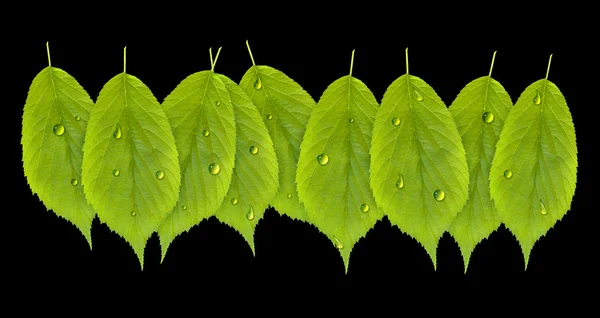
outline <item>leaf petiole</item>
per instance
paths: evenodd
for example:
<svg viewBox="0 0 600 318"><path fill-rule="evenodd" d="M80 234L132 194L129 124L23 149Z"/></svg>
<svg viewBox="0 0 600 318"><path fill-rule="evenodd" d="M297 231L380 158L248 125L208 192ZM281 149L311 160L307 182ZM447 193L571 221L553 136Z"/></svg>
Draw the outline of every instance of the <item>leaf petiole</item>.
<svg viewBox="0 0 600 318"><path fill-rule="evenodd" d="M549 60L547 69L546 78L545 78L547 81L548 77L550 68L552 57L553 54L551 54L549 58Z"/></svg>
<svg viewBox="0 0 600 318"><path fill-rule="evenodd" d="M211 71L215 72L214 71L214 68L216 64L220 52L222 47L219 47L219 48L215 57L213 61L212 50L212 48L209 48L209 50L211 61Z"/></svg>
<svg viewBox="0 0 600 318"><path fill-rule="evenodd" d="M406 74L409 75L409 71L408 58L408 46L405 51L406 67Z"/></svg>
<svg viewBox="0 0 600 318"><path fill-rule="evenodd" d="M124 62L124 69L123 73L126 73L126 45L124 48L123 54L124 54L123 58Z"/></svg>
<svg viewBox="0 0 600 318"><path fill-rule="evenodd" d="M496 50L493 54L493 56L490 68L489 75L487 76L491 77L492 72L494 64L495 58L497 52Z"/></svg>
<svg viewBox="0 0 600 318"><path fill-rule="evenodd" d="M253 65L254 66L256 66L251 50L247 39L246 41L246 45L248 49L249 54L251 58Z"/></svg>
<svg viewBox="0 0 600 318"><path fill-rule="evenodd" d="M353 50L352 53L351 60L350 71L349 75L352 76L353 65L354 57L355 50Z"/></svg>
<svg viewBox="0 0 600 318"><path fill-rule="evenodd" d="M47 53L49 65L51 68L51 61L49 49L49 41L47 41L46 45L47 49Z"/></svg>

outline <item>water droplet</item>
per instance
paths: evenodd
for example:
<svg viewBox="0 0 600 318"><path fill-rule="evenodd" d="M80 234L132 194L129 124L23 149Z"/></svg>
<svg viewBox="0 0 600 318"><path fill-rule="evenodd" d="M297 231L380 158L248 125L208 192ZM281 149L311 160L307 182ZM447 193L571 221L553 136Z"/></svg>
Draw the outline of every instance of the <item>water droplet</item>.
<svg viewBox="0 0 600 318"><path fill-rule="evenodd" d="M483 122L487 124L489 124L493 122L494 120L494 114L490 112L485 112L482 117Z"/></svg>
<svg viewBox="0 0 600 318"><path fill-rule="evenodd" d="M435 200L439 202L444 200L446 195L444 194L446 193L442 190L438 189L434 191L433 196Z"/></svg>
<svg viewBox="0 0 600 318"><path fill-rule="evenodd" d="M122 132L121 127L118 123L116 126L116 128L113 134L114 138L118 140L121 139L122 135Z"/></svg>
<svg viewBox="0 0 600 318"><path fill-rule="evenodd" d="M54 134L58 136L62 136L63 135L65 131L65 127L61 124L58 124L54 126L53 130Z"/></svg>
<svg viewBox="0 0 600 318"><path fill-rule="evenodd" d="M363 213L367 213L370 209L369 205L365 203L366 204L362 204L360 207L360 208Z"/></svg>
<svg viewBox="0 0 600 318"><path fill-rule="evenodd" d="M355 121L354 118L349 118L349 122L352 123L356 122Z"/></svg>
<svg viewBox="0 0 600 318"><path fill-rule="evenodd" d="M511 170L505 170L504 172L504 176L507 180L508 179L512 178L513 174Z"/></svg>
<svg viewBox="0 0 600 318"><path fill-rule="evenodd" d="M77 179L73 179L72 178L71 183L73 186L77 186L78 184L78 180Z"/></svg>
<svg viewBox="0 0 600 318"><path fill-rule="evenodd" d="M329 160L329 158L327 154L321 154L317 156L317 160L320 165L324 166L328 164Z"/></svg>
<svg viewBox="0 0 600 318"><path fill-rule="evenodd" d="M202 134L204 134L202 135L206 137L210 136L210 131L208 130L203 130Z"/></svg>
<svg viewBox="0 0 600 318"><path fill-rule="evenodd" d="M209 172L214 175L216 175L220 173L221 169L220 165L216 163L213 163L209 165Z"/></svg>
<svg viewBox="0 0 600 318"><path fill-rule="evenodd" d="M404 179L402 174L400 174L399 177L398 181L396 182L396 186L399 190L400 189L404 188Z"/></svg>
<svg viewBox="0 0 600 318"><path fill-rule="evenodd" d="M216 101L216 106L220 106L221 104L221 102L220 101Z"/></svg>
<svg viewBox="0 0 600 318"><path fill-rule="evenodd" d="M183 205L181 206L182 210L187 210L187 205Z"/></svg>
<svg viewBox="0 0 600 318"><path fill-rule="evenodd" d="M131 216L136 216L136 211L131 211Z"/></svg>
<svg viewBox="0 0 600 318"><path fill-rule="evenodd" d="M396 117L395 116L392 120L392 124L395 126L399 126L401 122L400 118Z"/></svg>
<svg viewBox="0 0 600 318"><path fill-rule="evenodd" d="M423 97L414 87L413 89L415 96L416 100L421 101L423 101L424 98Z"/></svg>
<svg viewBox="0 0 600 318"><path fill-rule="evenodd" d="M238 199L234 197L234 198L231 199L231 203L234 205L237 205L238 203Z"/></svg>
<svg viewBox="0 0 600 318"><path fill-rule="evenodd" d="M536 90L536 95L533 100L534 104L536 105L540 105L542 102L541 96L539 92L539 91Z"/></svg>
<svg viewBox="0 0 600 318"><path fill-rule="evenodd" d="M251 204L249 207L249 209L246 215L246 218L251 221L253 220L255 216L253 207L252 206Z"/></svg>
<svg viewBox="0 0 600 318"><path fill-rule="evenodd" d="M274 117L270 114L269 114L265 117L269 120L272 120L273 118Z"/></svg>
<svg viewBox="0 0 600 318"><path fill-rule="evenodd" d="M249 152L253 155L256 155L258 153L259 149L258 147L253 145L254 146L251 146L249 150L251 151Z"/></svg>
<svg viewBox="0 0 600 318"><path fill-rule="evenodd" d="M344 247L344 246L341 241L334 236L333 238L334 244L334 246L338 249L343 249Z"/></svg>
<svg viewBox="0 0 600 318"><path fill-rule="evenodd" d="M288 199L291 199L292 198L292 194L290 193L288 193L287 196Z"/></svg>
<svg viewBox="0 0 600 318"><path fill-rule="evenodd" d="M78 115L76 115L75 118L76 121L80 121L81 119L82 118Z"/></svg>
<svg viewBox="0 0 600 318"><path fill-rule="evenodd" d="M114 169L113 172L113 176L119 176L120 174L120 173L119 169Z"/></svg>
<svg viewBox="0 0 600 318"><path fill-rule="evenodd" d="M260 78L261 77L257 77L257 79L254 84L254 88L257 90L260 90L262 87L262 82Z"/></svg>
<svg viewBox="0 0 600 318"><path fill-rule="evenodd" d="M540 198L541 212L542 215L547 215L548 213L548 212L544 204Z"/></svg>
<svg viewBox="0 0 600 318"><path fill-rule="evenodd" d="M160 170L158 171L157 171L155 175L158 180L160 180L164 179L165 175L166 174L162 171Z"/></svg>

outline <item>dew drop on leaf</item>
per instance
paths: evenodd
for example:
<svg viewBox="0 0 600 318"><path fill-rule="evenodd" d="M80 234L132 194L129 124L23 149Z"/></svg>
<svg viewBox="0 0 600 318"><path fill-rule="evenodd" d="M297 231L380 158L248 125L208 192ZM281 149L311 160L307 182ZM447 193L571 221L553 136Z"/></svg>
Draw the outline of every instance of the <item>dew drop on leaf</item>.
<svg viewBox="0 0 600 318"><path fill-rule="evenodd" d="M246 218L251 221L255 218L254 210L251 204L249 207L249 209L246 215Z"/></svg>
<svg viewBox="0 0 600 318"><path fill-rule="evenodd" d="M54 134L58 136L62 136L63 135L65 131L65 127L61 124L58 124L54 126L53 130Z"/></svg>
<svg viewBox="0 0 600 318"><path fill-rule="evenodd" d="M76 186L77 186L79 182L78 181L77 179L72 179L71 181L71 185Z"/></svg>
<svg viewBox="0 0 600 318"><path fill-rule="evenodd" d="M187 210L187 206L185 205L183 205L181 206L182 210Z"/></svg>
<svg viewBox="0 0 600 318"><path fill-rule="evenodd" d="M258 147L253 145L253 146L250 147L250 152L252 155L256 155L258 153L259 149Z"/></svg>
<svg viewBox="0 0 600 318"><path fill-rule="evenodd" d="M356 122L355 121L354 118L349 118L349 122L352 123Z"/></svg>
<svg viewBox="0 0 600 318"><path fill-rule="evenodd" d="M270 114L269 114L265 117L269 120L272 120L273 118L274 117Z"/></svg>
<svg viewBox="0 0 600 318"><path fill-rule="evenodd" d="M404 179L402 174L400 174L399 177L398 182L397 180L396 185L397 189L401 189L404 188Z"/></svg>
<svg viewBox="0 0 600 318"><path fill-rule="evenodd" d="M328 164L329 160L329 158L327 154L321 154L317 156L317 160L320 165L324 166Z"/></svg>
<svg viewBox="0 0 600 318"><path fill-rule="evenodd" d="M396 126L400 126L400 118L396 117L395 117L393 118L392 119L392 125Z"/></svg>
<svg viewBox="0 0 600 318"><path fill-rule="evenodd" d="M260 90L262 87L262 80L261 82L260 77L257 77L257 79L254 84L254 87L256 90Z"/></svg>
<svg viewBox="0 0 600 318"><path fill-rule="evenodd" d="M539 91L536 90L536 95L533 100L535 105L540 105L542 102L541 96L539 92Z"/></svg>
<svg viewBox="0 0 600 318"><path fill-rule="evenodd" d="M291 199L292 198L292 194L290 193L288 193L287 196L288 199Z"/></svg>
<svg viewBox="0 0 600 318"><path fill-rule="evenodd" d="M202 135L206 137L210 136L210 131L208 130L203 130L202 134L204 134Z"/></svg>
<svg viewBox="0 0 600 318"><path fill-rule="evenodd" d="M334 246L338 249L343 249L344 247L344 246L341 241L334 236L333 238L334 242Z"/></svg>
<svg viewBox="0 0 600 318"><path fill-rule="evenodd" d="M413 89L415 96L416 100L419 101L423 101L424 99L422 95L414 88Z"/></svg>
<svg viewBox="0 0 600 318"><path fill-rule="evenodd" d="M216 106L220 106L221 104L221 102L220 101L216 101L215 105L216 103Z"/></svg>
<svg viewBox="0 0 600 318"><path fill-rule="evenodd" d="M113 172L113 176L119 176L120 174L120 173L119 169L114 169Z"/></svg>
<svg viewBox="0 0 600 318"><path fill-rule="evenodd" d="M216 163L213 163L209 165L209 172L214 175L216 175L220 173L221 169L220 165Z"/></svg>
<svg viewBox="0 0 600 318"><path fill-rule="evenodd" d="M231 199L231 203L234 205L237 205L238 203L238 199L234 197L234 198Z"/></svg>
<svg viewBox="0 0 600 318"><path fill-rule="evenodd" d="M113 137L118 140L122 138L122 132L121 127L118 123L116 126L116 128L113 134Z"/></svg>
<svg viewBox="0 0 600 318"><path fill-rule="evenodd" d="M434 191L433 196L436 201L440 202L444 200L446 195L445 196L445 192L442 190L438 189Z"/></svg>
<svg viewBox="0 0 600 318"><path fill-rule="evenodd" d="M163 171L159 170L160 171L157 171L155 175L158 180L160 180L164 179L165 175Z"/></svg>
<svg viewBox="0 0 600 318"><path fill-rule="evenodd" d="M548 213L548 212L544 204L540 198L541 212L542 215L547 215Z"/></svg>
<svg viewBox="0 0 600 318"><path fill-rule="evenodd" d="M365 203L366 204L362 204L360 208L363 213L367 213L370 209L369 205Z"/></svg>
<svg viewBox="0 0 600 318"><path fill-rule="evenodd" d="M131 216L136 216L136 211L131 211Z"/></svg>
<svg viewBox="0 0 600 318"><path fill-rule="evenodd" d="M490 112L485 112L482 117L483 122L487 124L491 124L494 120L494 114Z"/></svg>
<svg viewBox="0 0 600 318"><path fill-rule="evenodd" d="M81 119L82 118L78 115L76 115L75 118L76 121L80 121Z"/></svg>
<svg viewBox="0 0 600 318"><path fill-rule="evenodd" d="M504 172L504 176L507 180L508 179L512 178L513 174L511 170L505 170Z"/></svg>

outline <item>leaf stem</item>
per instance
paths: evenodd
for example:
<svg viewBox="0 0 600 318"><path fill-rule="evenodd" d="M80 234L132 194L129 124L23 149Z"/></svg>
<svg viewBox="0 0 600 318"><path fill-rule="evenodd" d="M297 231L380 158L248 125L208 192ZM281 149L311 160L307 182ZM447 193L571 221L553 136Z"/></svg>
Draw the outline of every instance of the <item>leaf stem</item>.
<svg viewBox="0 0 600 318"><path fill-rule="evenodd" d="M214 68L217 62L220 52L222 47L219 47L219 48L216 55L214 60L214 64L212 65L212 69L211 69L214 73Z"/></svg>
<svg viewBox="0 0 600 318"><path fill-rule="evenodd" d="M409 75L409 71L408 56L408 46L405 51L406 67L406 74Z"/></svg>
<svg viewBox="0 0 600 318"><path fill-rule="evenodd" d="M124 48L123 54L124 53L123 59L124 61L124 72L122 73L126 73L126 45Z"/></svg>
<svg viewBox="0 0 600 318"><path fill-rule="evenodd" d="M210 61L211 65L211 71L214 70L214 62L212 52L212 48L213 47L209 48Z"/></svg>
<svg viewBox="0 0 600 318"><path fill-rule="evenodd" d="M493 56L490 68L489 75L487 76L491 77L492 72L494 64L495 58L497 52L496 50L493 54Z"/></svg>
<svg viewBox="0 0 600 318"><path fill-rule="evenodd" d="M351 61L350 70L350 74L348 75L352 76L353 65L354 57L355 50L352 51Z"/></svg>
<svg viewBox="0 0 600 318"><path fill-rule="evenodd" d="M47 53L49 65L51 68L51 61L49 47L49 41L47 41L46 45L47 49Z"/></svg>
<svg viewBox="0 0 600 318"><path fill-rule="evenodd" d="M550 67L551 62L552 58L552 55L554 54L551 54L549 58L548 67L547 66L546 81L548 78Z"/></svg>
<svg viewBox="0 0 600 318"><path fill-rule="evenodd" d="M253 65L254 66L256 66L251 50L247 39L246 41L246 45L248 49L249 54L251 58Z"/></svg>

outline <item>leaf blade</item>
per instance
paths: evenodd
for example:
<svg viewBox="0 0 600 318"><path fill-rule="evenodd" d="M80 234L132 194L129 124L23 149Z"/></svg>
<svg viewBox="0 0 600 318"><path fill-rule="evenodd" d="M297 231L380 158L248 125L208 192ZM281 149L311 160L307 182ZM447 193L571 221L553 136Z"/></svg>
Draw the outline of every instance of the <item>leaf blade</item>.
<svg viewBox="0 0 600 318"><path fill-rule="evenodd" d="M22 157L25 176L33 193L37 195L47 208L76 226L86 239L91 250L92 246L91 233L91 225L96 213L87 202L81 184L81 166L84 138L90 112L94 105L88 94L73 77L61 69L49 66L43 69L33 80L27 97L22 120Z"/></svg>
<svg viewBox="0 0 600 318"><path fill-rule="evenodd" d="M545 78L533 83L523 91L508 117L497 144L490 174L490 192L502 221L518 240L524 256L526 269L529 259L530 253L536 241L544 235L559 220L565 215L570 206L575 191L577 168L577 151L575 131L571 115L565 99L556 85ZM539 91L541 102L538 106L534 100ZM511 178L506 178L504 172L508 170L512 171ZM547 214L542 214L542 203L545 207Z"/></svg>
<svg viewBox="0 0 600 318"><path fill-rule="evenodd" d="M417 240L425 248L436 268L436 248L440 237L445 232L464 205L468 194L468 171L464 149L452 116L440 98L430 86L419 78L405 74L393 82L387 89L376 117L374 125L371 153L371 169L370 182L377 203L389 218L391 223L397 225L401 230ZM441 201L434 199L435 190L441 190L445 193ZM401 175L403 187L397 188Z"/></svg>
<svg viewBox="0 0 600 318"><path fill-rule="evenodd" d="M180 183L180 170L175 141L165 114L147 86L137 78L125 73L117 75L107 82L101 91L91 115L85 139L82 176L86 198L97 211L100 220L125 239L133 247L143 270L143 257L146 241L175 205ZM163 173L161 177L157 177L159 170Z"/></svg>
<svg viewBox="0 0 600 318"><path fill-rule="evenodd" d="M376 205L369 185L369 151L371 144L371 132L378 105L376 99L364 83L351 76L344 76L331 84L325 91L311 114L301 146L296 176L299 196L307 209L311 222L332 240L342 256L347 273L351 252L356 242L366 234L383 215ZM327 162L323 162L322 154L327 155Z"/></svg>

